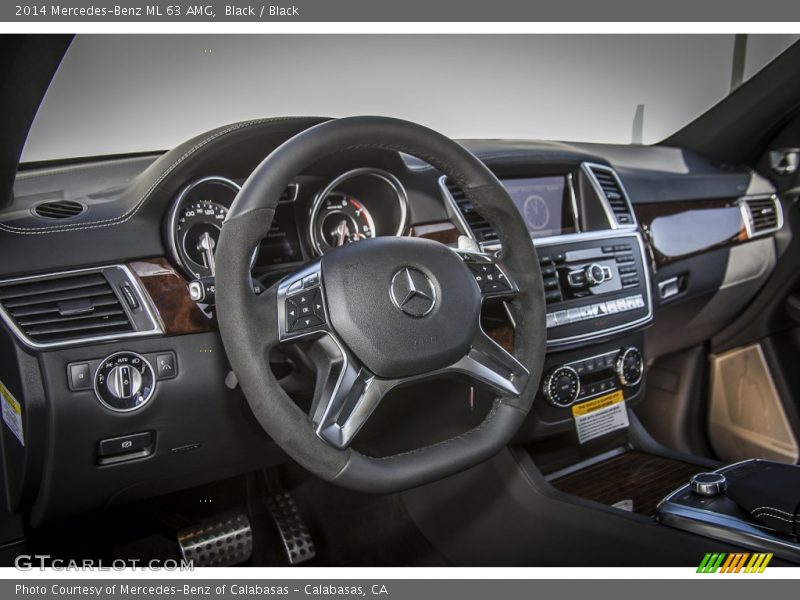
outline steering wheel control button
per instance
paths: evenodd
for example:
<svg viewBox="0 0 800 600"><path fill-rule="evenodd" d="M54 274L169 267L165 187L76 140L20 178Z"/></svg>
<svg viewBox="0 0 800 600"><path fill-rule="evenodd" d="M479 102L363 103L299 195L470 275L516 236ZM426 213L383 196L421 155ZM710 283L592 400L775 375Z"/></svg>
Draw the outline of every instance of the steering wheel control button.
<svg viewBox="0 0 800 600"><path fill-rule="evenodd" d="M88 363L77 363L68 365L68 383L70 391L82 391L92 389L93 385L90 366Z"/></svg>
<svg viewBox="0 0 800 600"><path fill-rule="evenodd" d="M322 325L326 322L326 318L320 287L303 289L286 300L285 307L287 332L292 333L303 331ZM303 282L311 280L318 286L319 281L318 274L302 279Z"/></svg>
<svg viewBox="0 0 800 600"><path fill-rule="evenodd" d="M560 366L549 373L544 382L543 387L543 393L546 399L553 405L560 408L568 406L576 401L579 397L581 388L580 383L580 378L577 372L571 366Z"/></svg>
<svg viewBox="0 0 800 600"><path fill-rule="evenodd" d="M398 310L411 317L418 318L424 317L431 313L436 306L437 298L436 290L432 281L424 272L412 267L403 267L395 273L390 284L390 296L393 303Z"/></svg>
<svg viewBox="0 0 800 600"><path fill-rule="evenodd" d="M174 354L170 352L171 353L165 353L157 354L155 358L157 377L159 380L170 379L177 376L177 362Z"/></svg>
<svg viewBox="0 0 800 600"><path fill-rule="evenodd" d="M690 480L690 487L695 494L708 497L713 497L721 494L727 489L727 481L725 475L721 473L708 472L710 473L699 473L692 476Z"/></svg>
<svg viewBox="0 0 800 600"><path fill-rule="evenodd" d="M508 281L505 275L496 264L488 261L485 257L481 257L483 260L479 262L468 262L467 265L472 273L482 293L487 294L503 293L511 290L511 286Z"/></svg>
<svg viewBox="0 0 800 600"><path fill-rule="evenodd" d="M115 411L127 412L140 408L149 401L153 394L155 387L155 378L153 369L148 361L138 354L131 352L120 352L110 356L102 362L95 373L94 384L94 390L100 402L108 408Z"/></svg>

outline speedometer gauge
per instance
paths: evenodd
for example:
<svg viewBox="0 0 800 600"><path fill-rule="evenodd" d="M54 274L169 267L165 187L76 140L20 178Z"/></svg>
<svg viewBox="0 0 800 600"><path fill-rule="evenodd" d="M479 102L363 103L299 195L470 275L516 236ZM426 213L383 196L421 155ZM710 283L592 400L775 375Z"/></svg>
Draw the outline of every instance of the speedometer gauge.
<svg viewBox="0 0 800 600"><path fill-rule="evenodd" d="M181 266L187 275L192 278L210 277L215 271L214 257L223 222L234 199L240 188L235 182L222 177L213 176L195 181L180 192L171 210L167 235L173 260Z"/></svg>
<svg viewBox="0 0 800 600"><path fill-rule="evenodd" d="M320 241L332 248L363 239L376 237L375 224L370 213L359 200L352 196L345 194L332 193L326 198L320 210L318 221L318 233Z"/></svg>

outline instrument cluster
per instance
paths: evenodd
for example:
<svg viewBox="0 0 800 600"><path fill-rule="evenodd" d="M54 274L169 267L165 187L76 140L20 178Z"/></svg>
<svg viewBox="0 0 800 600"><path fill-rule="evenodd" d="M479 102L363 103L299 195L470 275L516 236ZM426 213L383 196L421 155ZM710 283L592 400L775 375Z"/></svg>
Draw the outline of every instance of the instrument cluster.
<svg viewBox="0 0 800 600"><path fill-rule="evenodd" d="M361 168L348 171L328 180L311 177L302 177L288 187L280 198L272 225L252 257L253 271L266 271L282 265L304 262L344 245L380 236L404 235L407 231L408 201L404 186L393 174L377 168ZM188 183L174 199L167 218L165 235L171 259L190 280L214 277L216 266L214 256L224 220L241 187L240 182L218 175L211 175Z"/></svg>

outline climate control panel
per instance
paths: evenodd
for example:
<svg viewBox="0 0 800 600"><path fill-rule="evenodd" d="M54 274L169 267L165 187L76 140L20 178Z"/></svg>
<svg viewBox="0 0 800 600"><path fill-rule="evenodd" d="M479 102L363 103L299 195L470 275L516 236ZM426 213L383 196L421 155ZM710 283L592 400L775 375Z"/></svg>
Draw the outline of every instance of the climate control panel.
<svg viewBox="0 0 800 600"><path fill-rule="evenodd" d="M542 395L552 405L559 408L568 407L576 402L586 400L622 388L633 388L641 383L644 372L644 361L641 353L636 347L630 346L553 367L544 378L542 386Z"/></svg>

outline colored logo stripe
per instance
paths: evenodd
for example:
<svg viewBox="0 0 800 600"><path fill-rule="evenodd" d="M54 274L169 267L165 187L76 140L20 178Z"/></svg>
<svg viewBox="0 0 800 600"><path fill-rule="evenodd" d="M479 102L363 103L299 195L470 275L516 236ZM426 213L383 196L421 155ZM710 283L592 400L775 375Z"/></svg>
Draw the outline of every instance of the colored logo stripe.
<svg viewBox="0 0 800 600"><path fill-rule="evenodd" d="M757 553L753 554L747 553L706 553L696 572L701 573L737 573L741 572L748 573L763 573L773 556L773 553Z"/></svg>

